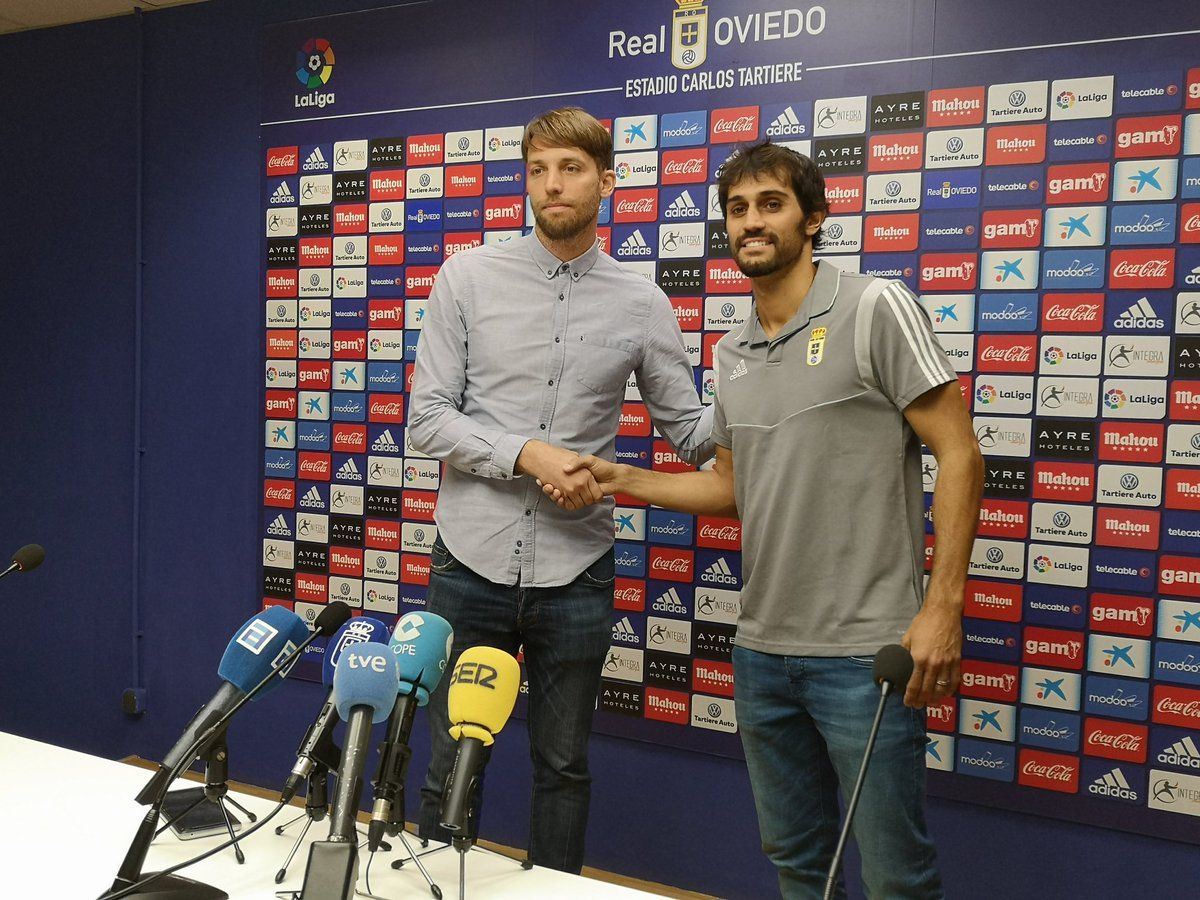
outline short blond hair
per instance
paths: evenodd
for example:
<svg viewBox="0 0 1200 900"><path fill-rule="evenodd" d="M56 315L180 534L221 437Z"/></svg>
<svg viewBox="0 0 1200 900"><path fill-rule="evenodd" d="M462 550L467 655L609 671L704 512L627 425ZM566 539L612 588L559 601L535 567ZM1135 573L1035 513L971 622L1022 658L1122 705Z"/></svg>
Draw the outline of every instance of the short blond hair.
<svg viewBox="0 0 1200 900"><path fill-rule="evenodd" d="M613 146L611 133L591 114L579 107L563 107L540 114L527 124L522 138L522 159L526 161L534 143L548 148L578 148L592 158L601 173L613 167Z"/></svg>

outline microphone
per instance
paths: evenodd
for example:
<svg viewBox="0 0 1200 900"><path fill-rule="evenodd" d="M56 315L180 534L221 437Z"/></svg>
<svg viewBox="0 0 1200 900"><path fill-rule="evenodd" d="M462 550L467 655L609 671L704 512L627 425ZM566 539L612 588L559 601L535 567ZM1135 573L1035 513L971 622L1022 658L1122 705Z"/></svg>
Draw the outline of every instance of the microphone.
<svg viewBox="0 0 1200 900"><path fill-rule="evenodd" d="M316 718L307 730L297 751L297 760L281 794L281 802L288 803L295 795L299 787L319 764L328 768L337 768L341 751L332 743L332 732L336 714L332 689L336 665L342 653L348 648L357 644L369 642L383 643L388 633L387 625L376 619L364 616L350 618L330 640L323 658L323 683L330 689Z"/></svg>
<svg viewBox="0 0 1200 900"><path fill-rule="evenodd" d="M13 571L26 572L35 569L43 562L45 555L44 548L37 544L27 544L16 551L11 558L11 565L0 573L1 578Z"/></svg>
<svg viewBox="0 0 1200 900"><path fill-rule="evenodd" d="M833 897L839 868L858 801L863 786L887 699L894 689L904 690L913 673L914 663L910 652L902 646L892 643L881 648L875 656L873 668L873 679L881 689L880 698L862 762L846 811L846 815L828 875L823 900L829 900Z"/></svg>
<svg viewBox="0 0 1200 900"><path fill-rule="evenodd" d="M195 891L207 887L197 882L164 871L142 878L141 871L152 840L168 786L199 754L200 749L221 734L229 720L249 701L277 686L306 648L319 637L331 635L351 616L351 609L339 600L326 605L314 621L312 633L303 638L307 627L299 617L281 606L268 607L247 622L231 642L230 648L240 643L256 656L278 651L257 683L245 682L250 686L227 710L213 717L198 714L189 725L189 733L198 718L205 723L191 744L178 754L178 762L163 775L160 769L151 782L159 784L158 793L150 797L151 806L143 818L109 892L124 892L138 882L159 884L154 890L138 892L132 896L164 896L173 891ZM297 645L291 640L278 641L281 631L302 639ZM232 665L227 673L238 676L246 672L238 665ZM258 670L258 665L248 665L245 670Z"/></svg>
<svg viewBox="0 0 1200 900"><path fill-rule="evenodd" d="M339 716L347 723L345 742L330 819L331 824L328 840L311 844L301 897L311 900L352 897L358 876L357 835L355 824L371 726L385 720L395 703L398 681L398 668L391 650L382 643L369 642L356 644L343 652L336 666L333 683L333 700Z"/></svg>
<svg viewBox="0 0 1200 900"><path fill-rule="evenodd" d="M412 612L405 615L397 622L389 647L398 662L399 690L388 723L385 738L379 749L380 760L374 782L374 803L368 831L368 846L371 853L377 850L385 833L395 836L403 825L403 804L395 801L402 796L411 750L408 746L416 708L427 705L430 696L440 681L447 663L453 640L453 631L448 621L436 614Z"/></svg>
<svg viewBox="0 0 1200 900"><path fill-rule="evenodd" d="M183 733L163 759L155 774L136 797L138 804L151 804L168 786L171 772L177 765L188 766L204 751L203 745L197 745L197 740L219 719L227 713L259 682L270 674L276 661L298 646L308 634L307 626L301 618L283 606L272 606L263 610L245 622L230 641L221 659L218 670L222 683L214 696L190 720ZM263 696L282 684L282 677L269 681L258 696Z"/></svg>
<svg viewBox="0 0 1200 900"><path fill-rule="evenodd" d="M451 736L459 742L458 751L445 788L440 814L441 826L456 835L466 831L471 800L482 764L485 748L492 744L511 714L515 704L520 682L520 668L515 658L502 650L481 645L462 652L451 678L448 701Z"/></svg>

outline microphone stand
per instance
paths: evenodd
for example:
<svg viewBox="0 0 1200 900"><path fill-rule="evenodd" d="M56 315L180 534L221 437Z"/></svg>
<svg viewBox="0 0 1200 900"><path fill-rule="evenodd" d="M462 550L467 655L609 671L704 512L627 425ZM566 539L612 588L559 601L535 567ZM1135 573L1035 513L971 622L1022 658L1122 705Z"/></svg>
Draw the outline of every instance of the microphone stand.
<svg viewBox="0 0 1200 900"><path fill-rule="evenodd" d="M865 779L885 707L892 685L890 681L884 680L881 684L881 694L871 729L869 733L865 752L847 808L846 815L828 874L823 900L829 900L833 898L842 857L847 843L851 825Z"/></svg>
<svg viewBox="0 0 1200 900"><path fill-rule="evenodd" d="M458 826L450 844L459 855L459 900L465 900L466 868L466 855L472 849L499 857L519 864L522 869L527 871L532 869L533 863L528 859L520 861L477 845L475 834L476 825L474 807L474 797L479 785L479 770L477 766L470 779L463 790L463 805L464 815ZM453 771L448 775L444 794L450 791ZM474 762L472 753L467 760ZM468 747L475 746L471 744L459 744ZM437 848L434 852L446 848ZM478 748L482 750L481 743Z"/></svg>
<svg viewBox="0 0 1200 900"><path fill-rule="evenodd" d="M273 678L278 677L319 637L324 636L321 630L314 630L306 639L274 666L268 674L199 737L171 770L162 789L143 818L113 883L100 900L130 887L143 880L141 870L156 832L156 828L165 798L167 785L174 781L190 764L196 749L215 739L227 726L233 715L265 688ZM176 874L164 874L154 878L154 886L147 885L128 896L150 898L157 900L228 900L228 894L218 888Z"/></svg>
<svg viewBox="0 0 1200 900"><path fill-rule="evenodd" d="M212 741L202 756L205 763L205 784L194 801L155 832L156 838L175 823L184 824L188 814L202 804L215 803L221 812L239 864L244 864L245 857L236 836L235 826L241 823L227 810L226 803L235 807L245 815L250 822L257 822L257 816L245 808L233 798L228 796L228 750L226 741L227 725ZM197 790L192 787L171 793L177 796Z"/></svg>

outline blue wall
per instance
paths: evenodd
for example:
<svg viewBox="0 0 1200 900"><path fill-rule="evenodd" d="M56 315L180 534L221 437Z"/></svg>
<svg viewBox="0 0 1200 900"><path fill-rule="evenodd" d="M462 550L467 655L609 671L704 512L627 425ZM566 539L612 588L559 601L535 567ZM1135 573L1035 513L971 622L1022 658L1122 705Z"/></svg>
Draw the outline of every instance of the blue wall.
<svg viewBox="0 0 1200 900"><path fill-rule="evenodd" d="M8 425L0 439L0 551L37 539L48 547L48 561L38 572L4 579L0 593L15 631L0 684L0 729L107 756L162 756L190 714L216 689L215 666L228 635L257 605L260 416L257 393L244 389L261 378L259 268L258 35L265 23L370 8L373 2L214 2L151 14L0 38L7 78L0 99L0 201L7 212L0 244L0 376ZM732 898L771 896L774 875L760 853L747 777L740 763L600 736L593 740L594 793L588 864ZM951 897L1142 896L1148 885L1196 883L1200 867L1195 848L935 799L929 812ZM281 785L295 745L320 701L319 687L297 682L244 714L231 732L232 777L264 785ZM489 774L483 836L512 845L523 845L528 815L528 745L518 723L500 739ZM136 340L137 47L144 54L144 297L141 310L141 491L135 504L134 447ZM142 675L149 711L135 720L120 713L120 693L134 682L130 605L136 583L143 609ZM410 819L427 751L421 720L410 778Z"/></svg>

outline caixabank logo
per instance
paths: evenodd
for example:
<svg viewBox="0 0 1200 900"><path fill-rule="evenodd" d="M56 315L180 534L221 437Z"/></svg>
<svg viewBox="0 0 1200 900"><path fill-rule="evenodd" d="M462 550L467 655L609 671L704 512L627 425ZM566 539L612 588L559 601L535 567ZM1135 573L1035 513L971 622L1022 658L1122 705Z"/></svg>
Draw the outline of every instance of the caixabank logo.
<svg viewBox="0 0 1200 900"><path fill-rule="evenodd" d="M295 77L304 88L306 92L295 94L294 105L297 109L313 107L322 109L335 103L335 94L331 91L325 92L321 90L331 79L335 62L335 56L333 48L329 41L323 38L309 38L297 52Z"/></svg>

